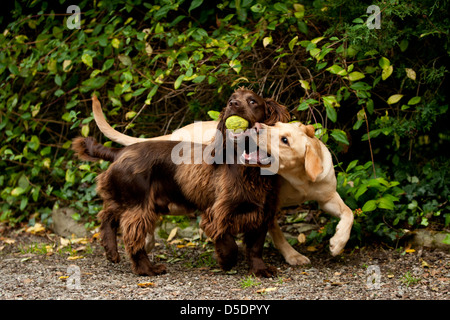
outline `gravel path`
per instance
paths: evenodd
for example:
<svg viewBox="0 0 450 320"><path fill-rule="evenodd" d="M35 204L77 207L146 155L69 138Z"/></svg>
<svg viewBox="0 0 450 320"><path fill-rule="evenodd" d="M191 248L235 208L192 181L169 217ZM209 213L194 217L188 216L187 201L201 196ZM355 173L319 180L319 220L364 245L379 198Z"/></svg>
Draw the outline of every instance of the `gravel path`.
<svg viewBox="0 0 450 320"><path fill-rule="evenodd" d="M143 277L132 274L122 245L120 249L122 261L116 265L106 261L103 251L97 240L91 239L87 242L78 240L71 244L61 242L60 237L48 233L40 236L6 229L0 236L0 300L63 299L88 300L92 299L175 300L217 300L235 299L240 300L269 300L388 299L417 299L450 300L450 253L425 249L399 250L376 248L347 249L342 256L332 258L325 249L310 253L303 247L296 248L311 259L311 265L294 267L286 264L279 253L268 242L264 254L265 261L278 268L278 277L269 279L259 279L247 275L247 267L241 249L239 264L229 273L221 271L215 263L212 244L196 243L178 240L170 244L160 240L151 257L167 265L167 274L155 277Z"/></svg>

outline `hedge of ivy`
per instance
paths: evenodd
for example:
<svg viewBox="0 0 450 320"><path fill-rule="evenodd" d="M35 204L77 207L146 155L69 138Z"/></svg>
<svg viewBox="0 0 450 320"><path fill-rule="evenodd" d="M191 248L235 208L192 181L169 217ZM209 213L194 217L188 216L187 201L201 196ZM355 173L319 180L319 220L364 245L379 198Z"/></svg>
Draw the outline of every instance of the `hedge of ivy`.
<svg viewBox="0 0 450 320"><path fill-rule="evenodd" d="M81 1L79 5L81 21L67 7L72 4L62 1L57 6L44 0L16 1L9 15L1 20L0 48L0 156L1 221L14 225L21 223L49 222L54 206L74 206L78 213L74 218L86 221L89 227L96 225L95 216L101 206L95 194L95 177L108 163L79 163L70 151L71 139L78 135L93 135L108 144L93 122L90 97L94 92L100 97L109 122L132 136L158 136L197 120L208 120L208 110L221 110L231 92L239 86L246 86L285 105L298 120L315 124L318 134L334 153L338 171L339 192L355 213L354 239L360 242L374 237L395 243L407 230L421 227L447 229L450 223L449 182L449 160L445 153L450 139L448 121L449 1L303 1L237 0L233 1L173 0ZM381 12L379 29L367 26L374 21L367 12L368 5L377 5ZM311 237L318 241L332 231L335 221L331 220L321 234L313 233Z"/></svg>

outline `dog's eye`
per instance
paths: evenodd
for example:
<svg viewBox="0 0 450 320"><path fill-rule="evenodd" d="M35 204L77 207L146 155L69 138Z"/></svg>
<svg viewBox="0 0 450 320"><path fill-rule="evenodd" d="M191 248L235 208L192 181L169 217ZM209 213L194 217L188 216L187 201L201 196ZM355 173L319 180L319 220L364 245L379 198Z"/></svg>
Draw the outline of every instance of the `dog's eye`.
<svg viewBox="0 0 450 320"><path fill-rule="evenodd" d="M252 99L248 102L252 105L255 105L256 103L256 101Z"/></svg>
<svg viewBox="0 0 450 320"><path fill-rule="evenodd" d="M281 140L281 142L287 145L289 145L289 142L287 138L286 137L282 137Z"/></svg>

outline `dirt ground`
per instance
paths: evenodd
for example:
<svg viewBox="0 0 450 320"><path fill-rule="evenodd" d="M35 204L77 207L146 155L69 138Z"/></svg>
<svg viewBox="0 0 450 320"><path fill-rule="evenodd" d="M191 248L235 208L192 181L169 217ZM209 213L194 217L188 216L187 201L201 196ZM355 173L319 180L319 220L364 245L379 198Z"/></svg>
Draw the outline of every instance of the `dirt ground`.
<svg viewBox="0 0 450 320"><path fill-rule="evenodd" d="M94 300L98 299L119 300L280 300L379 300L450 300L450 253L441 251L417 248L403 249L391 249L379 247L347 248L341 256L332 258L325 248L312 252L301 246L295 248L310 258L311 266L289 266L268 241L264 254L265 261L279 269L277 277L266 279L252 277L247 274L247 266L241 246L239 264L229 272L223 272L215 263L213 246L209 243L176 240L169 243L161 239L149 258L167 265L167 274L153 277L142 277L131 273L130 264L122 246L120 246L121 262L114 265L105 259L103 249L96 238L67 240L48 232L38 235L6 228L0 235L0 300L7 300Z"/></svg>

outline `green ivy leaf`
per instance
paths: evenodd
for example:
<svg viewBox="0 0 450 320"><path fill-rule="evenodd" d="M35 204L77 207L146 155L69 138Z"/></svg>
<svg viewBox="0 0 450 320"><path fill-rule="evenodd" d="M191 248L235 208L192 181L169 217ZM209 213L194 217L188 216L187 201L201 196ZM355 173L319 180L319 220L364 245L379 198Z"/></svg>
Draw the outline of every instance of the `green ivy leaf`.
<svg viewBox="0 0 450 320"><path fill-rule="evenodd" d="M70 183L74 183L75 181L75 172L70 169L67 169L66 171L65 178L66 182Z"/></svg>
<svg viewBox="0 0 450 320"><path fill-rule="evenodd" d="M338 129L333 129L331 132L331 136L338 142L342 143L346 145L349 145L349 141L348 141L346 133L342 130Z"/></svg>
<svg viewBox="0 0 450 320"><path fill-rule="evenodd" d="M121 55L123 54L119 55L118 54L118 58L121 62L123 64L126 66L131 66L132 64L131 58L125 55Z"/></svg>
<svg viewBox="0 0 450 320"><path fill-rule="evenodd" d="M366 202L362 208L362 211L365 212L369 212L373 211L377 208L377 204L376 200L370 200Z"/></svg>
<svg viewBox="0 0 450 320"><path fill-rule="evenodd" d="M335 64L330 67L326 69L328 71L333 74L346 75L346 71L345 74L342 74L344 70L345 72L345 69L344 69L338 65Z"/></svg>
<svg viewBox="0 0 450 320"><path fill-rule="evenodd" d="M93 60L92 56L86 53L84 53L81 58L83 63L92 68L93 66Z"/></svg>
<svg viewBox="0 0 450 320"><path fill-rule="evenodd" d="M128 120L133 118L135 117L137 113L134 111L130 111L125 114L125 118Z"/></svg>
<svg viewBox="0 0 450 320"><path fill-rule="evenodd" d="M185 77L185 75L180 75L176 80L174 84L174 89L178 89L181 85L182 82Z"/></svg>
<svg viewBox="0 0 450 320"><path fill-rule="evenodd" d="M332 122L336 122L337 120L337 113L335 109L331 106L326 106L326 112L327 116Z"/></svg>
<svg viewBox="0 0 450 320"><path fill-rule="evenodd" d="M236 71L236 73L240 74L238 73L241 71L242 67L240 61L236 60L231 60L229 64L232 69Z"/></svg>
<svg viewBox="0 0 450 320"><path fill-rule="evenodd" d="M393 72L393 66L391 65L387 67L382 70L382 80L386 80Z"/></svg>
<svg viewBox="0 0 450 320"><path fill-rule="evenodd" d="M357 71L353 71L355 72L352 72L347 76L348 80L353 81L355 81L365 78L365 75L362 73Z"/></svg>
<svg viewBox="0 0 450 320"><path fill-rule="evenodd" d="M24 193L25 191L24 189L20 187L18 187L14 188L11 192L11 195L15 197L17 197Z"/></svg>
<svg viewBox="0 0 450 320"><path fill-rule="evenodd" d="M299 80L300 83L302 88L306 90L309 90L310 89L310 85L308 81L304 80Z"/></svg>
<svg viewBox="0 0 450 320"><path fill-rule="evenodd" d="M420 96L416 96L416 97L411 98L408 102L407 104L409 105L413 105L417 104L421 101L421 97Z"/></svg>
<svg viewBox="0 0 450 320"><path fill-rule="evenodd" d="M383 70L389 67L390 66L390 62L387 58L383 57L381 59L380 57L379 64L380 66Z"/></svg>
<svg viewBox="0 0 450 320"><path fill-rule="evenodd" d="M291 52L292 50L293 52L293 49L298 40L298 36L296 36L289 42L288 46Z"/></svg>
<svg viewBox="0 0 450 320"><path fill-rule="evenodd" d="M387 102L389 105L397 103L403 96L402 94L397 94L390 96L387 101Z"/></svg>
<svg viewBox="0 0 450 320"><path fill-rule="evenodd" d="M188 10L189 13L193 10L197 8L202 5L203 1L204 0L193 0L190 5L189 9Z"/></svg>
<svg viewBox="0 0 450 320"><path fill-rule="evenodd" d="M378 203L378 207L382 209L393 210L395 209L395 205L393 201L390 199L386 197L381 197L383 198L380 198Z"/></svg>
<svg viewBox="0 0 450 320"><path fill-rule="evenodd" d="M81 133L83 137L87 137L89 134L89 125L83 125L81 129Z"/></svg>
<svg viewBox="0 0 450 320"><path fill-rule="evenodd" d="M220 112L212 110L208 111L207 113L211 119L216 120L216 122L219 118L220 114Z"/></svg>

